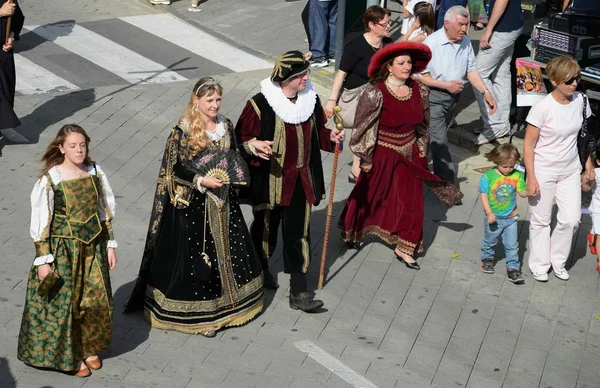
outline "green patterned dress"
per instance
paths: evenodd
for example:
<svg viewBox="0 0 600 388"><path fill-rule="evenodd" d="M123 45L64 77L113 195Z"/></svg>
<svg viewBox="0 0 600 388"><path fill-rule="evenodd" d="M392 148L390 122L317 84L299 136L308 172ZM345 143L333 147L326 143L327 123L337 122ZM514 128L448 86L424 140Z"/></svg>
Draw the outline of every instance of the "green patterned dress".
<svg viewBox="0 0 600 388"><path fill-rule="evenodd" d="M31 196L32 211L31 234L35 242L36 258L30 272L27 289L26 300L18 343L18 359L31 366L49 368L64 371L74 371L80 360L107 350L112 336L113 303L106 251L108 247L116 247L112 231L111 220L114 213L114 196L106 178L99 166L88 166L89 175L63 181L57 168L53 168L37 182ZM49 263L60 278L47 294L41 296L37 290L39 283L37 272L38 265Z"/></svg>

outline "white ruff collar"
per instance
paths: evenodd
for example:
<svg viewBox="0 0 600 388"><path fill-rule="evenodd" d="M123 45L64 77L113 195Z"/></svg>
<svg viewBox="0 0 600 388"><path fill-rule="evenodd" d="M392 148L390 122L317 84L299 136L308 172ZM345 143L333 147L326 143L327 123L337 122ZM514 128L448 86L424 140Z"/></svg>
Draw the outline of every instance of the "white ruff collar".
<svg viewBox="0 0 600 388"><path fill-rule="evenodd" d="M295 103L291 102L284 94L278 83L273 83L268 77L260 82L261 92L265 97L268 103L274 111L276 115L282 119L285 123L294 124L298 124L304 122L310 118L314 111L317 95L309 79L307 80L306 87L303 91L299 92Z"/></svg>

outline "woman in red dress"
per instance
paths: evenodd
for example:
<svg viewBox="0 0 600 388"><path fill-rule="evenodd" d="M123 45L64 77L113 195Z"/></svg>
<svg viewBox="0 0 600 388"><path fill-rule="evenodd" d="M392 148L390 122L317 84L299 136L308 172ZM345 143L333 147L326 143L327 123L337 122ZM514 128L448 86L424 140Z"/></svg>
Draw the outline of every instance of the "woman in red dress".
<svg viewBox="0 0 600 388"><path fill-rule="evenodd" d="M428 87L412 79L410 75L423 71L431 58L431 52L427 46L409 41L386 46L373 57L369 67L370 84L360 97L355 119L355 127L350 142L350 148L361 160L361 174L345 205L340 221L343 239L350 247L357 248L359 240L368 235L374 235L390 246L395 246L396 257L412 269L421 269L413 256L422 251L424 210L423 182L427 184L443 203L450 208L464 196L457 188L427 170L427 155L429 116Z"/></svg>

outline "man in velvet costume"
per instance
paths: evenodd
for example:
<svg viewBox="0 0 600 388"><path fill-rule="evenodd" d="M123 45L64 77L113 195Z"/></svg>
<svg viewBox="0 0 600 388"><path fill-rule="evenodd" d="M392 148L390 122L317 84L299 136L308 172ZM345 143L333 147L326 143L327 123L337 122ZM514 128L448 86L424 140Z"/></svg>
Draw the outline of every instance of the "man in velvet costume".
<svg viewBox="0 0 600 388"><path fill-rule="evenodd" d="M24 17L17 1L10 5L7 0L0 0L0 133L9 137L12 132L11 129L18 127L21 123L13 110L16 84L16 73L13 48L14 41L19 39L20 32L24 22ZM8 38L6 35L8 17L12 17L10 29Z"/></svg>
<svg viewBox="0 0 600 388"><path fill-rule="evenodd" d="M252 97L245 106L235 130L242 153L249 165L252 180L249 195L253 208L254 220L250 229L252 240L261 260L266 288L278 288L278 283L269 271L268 259L273 254L277 241L278 227L282 224L283 238L284 272L291 275L289 304L291 308L310 312L322 307L323 302L315 299L307 293L306 276L310 262L310 244L309 227L311 207L317 204L326 196L320 150L333 152L336 142L343 136L343 132L325 128L325 115L318 97L309 80L309 63L299 51L291 51L280 56L270 77L261 82L261 92Z"/></svg>

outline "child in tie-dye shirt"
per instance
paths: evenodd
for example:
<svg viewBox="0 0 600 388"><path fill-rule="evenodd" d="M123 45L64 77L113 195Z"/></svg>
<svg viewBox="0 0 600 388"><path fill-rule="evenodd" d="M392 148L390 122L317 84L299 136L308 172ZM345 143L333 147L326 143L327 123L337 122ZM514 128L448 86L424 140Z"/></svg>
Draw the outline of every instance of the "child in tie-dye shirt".
<svg viewBox="0 0 600 388"><path fill-rule="evenodd" d="M484 230L485 234L482 243L482 262L481 266L483 273L494 274L494 261L495 247L500 237L502 238L506 256L507 275L510 281L516 284L524 283L520 269L520 263L518 255L518 242L517 225L518 213L516 195L526 197L526 184L523 174L519 171L515 170L515 166L520 159L520 155L516 147L511 144L503 144L497 146L491 151L485 155L488 160L494 163L496 167L487 171L482 177L479 185L480 199L485 212L484 223Z"/></svg>

